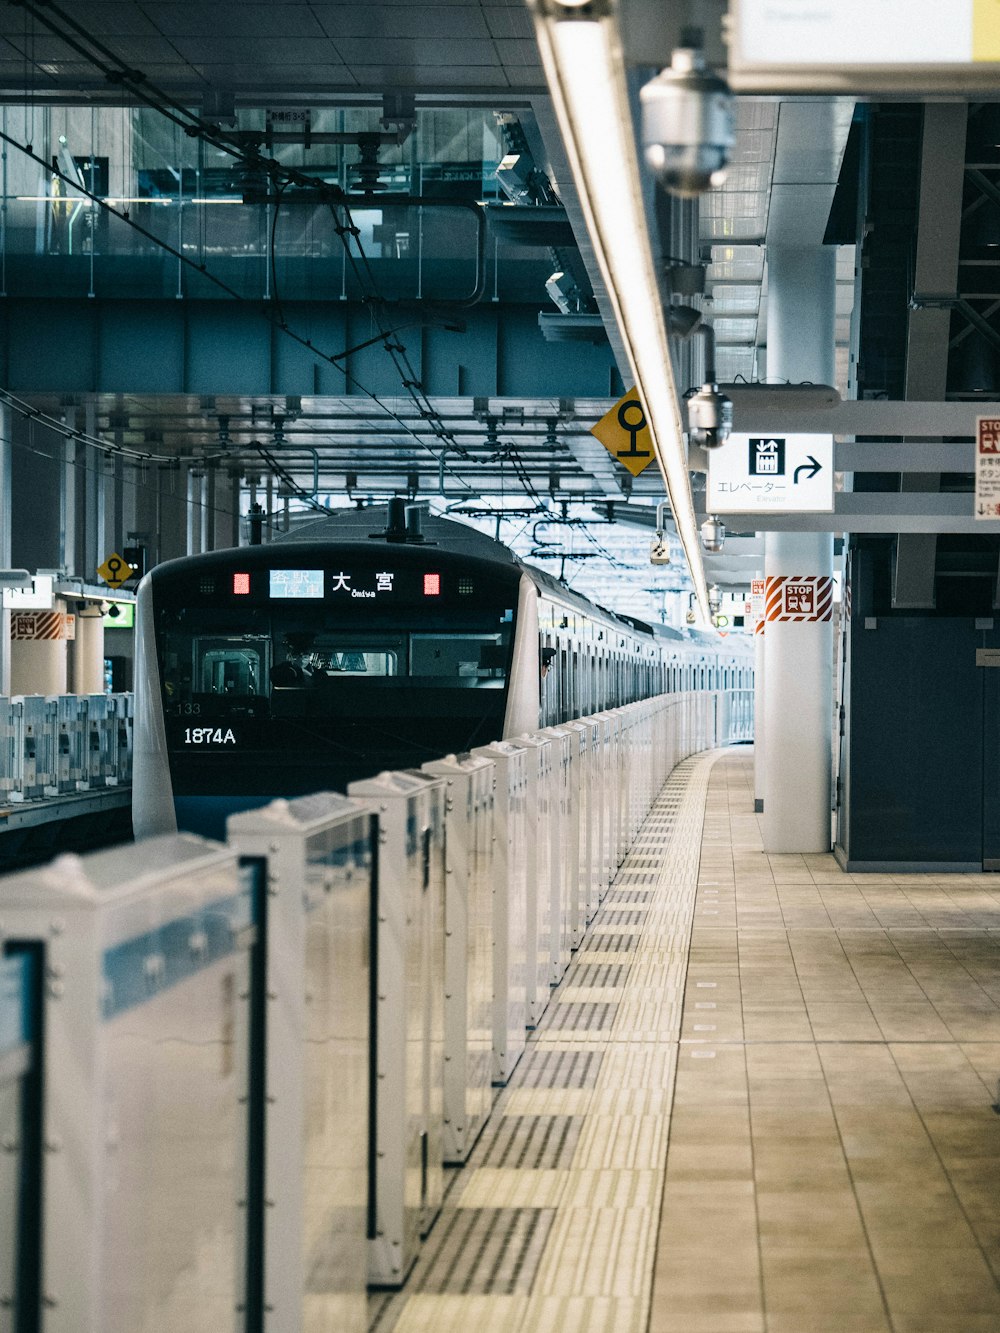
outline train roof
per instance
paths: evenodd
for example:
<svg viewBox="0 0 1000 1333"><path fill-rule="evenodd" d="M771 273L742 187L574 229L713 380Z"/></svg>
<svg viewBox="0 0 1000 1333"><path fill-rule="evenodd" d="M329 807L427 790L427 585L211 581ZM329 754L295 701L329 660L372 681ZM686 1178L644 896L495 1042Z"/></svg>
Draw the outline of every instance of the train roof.
<svg viewBox="0 0 1000 1333"><path fill-rule="evenodd" d="M277 536L271 544L291 542L365 542L384 533L388 519L388 506L371 506L362 509L346 508L334 510L311 521L298 523L289 533ZM447 551L514 564L520 563L510 548L468 525L429 514L419 505L421 516L421 532L426 544L435 544Z"/></svg>

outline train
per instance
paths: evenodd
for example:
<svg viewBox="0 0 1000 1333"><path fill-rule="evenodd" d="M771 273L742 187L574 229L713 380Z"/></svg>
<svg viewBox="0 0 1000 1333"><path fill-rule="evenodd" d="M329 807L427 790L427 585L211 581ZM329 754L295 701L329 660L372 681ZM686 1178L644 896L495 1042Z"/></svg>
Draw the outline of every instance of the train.
<svg viewBox="0 0 1000 1333"><path fill-rule="evenodd" d="M749 638L673 630L605 610L518 558L508 547L471 527L396 500L385 506L335 511L298 527L278 540L169 561L155 567L142 579L137 592L133 793L133 828L137 839L182 830L222 839L228 815L280 798L337 789L385 770L413 768L429 760L670 691L751 688L754 658Z"/></svg>

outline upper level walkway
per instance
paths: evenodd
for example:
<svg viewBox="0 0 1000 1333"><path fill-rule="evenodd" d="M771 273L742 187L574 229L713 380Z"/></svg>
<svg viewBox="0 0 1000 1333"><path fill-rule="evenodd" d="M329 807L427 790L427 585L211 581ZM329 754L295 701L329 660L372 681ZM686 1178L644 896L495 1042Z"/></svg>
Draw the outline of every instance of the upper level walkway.
<svg viewBox="0 0 1000 1333"><path fill-rule="evenodd" d="M989 875L940 876L844 875L830 856L766 856L753 810L751 750L739 749L697 755L674 770L465 1169L454 1174L444 1210L403 1293L371 1298L372 1328L381 1333L878 1333L972 1333L1000 1329L1000 1122L994 1111L1000 1064L1000 881Z"/></svg>

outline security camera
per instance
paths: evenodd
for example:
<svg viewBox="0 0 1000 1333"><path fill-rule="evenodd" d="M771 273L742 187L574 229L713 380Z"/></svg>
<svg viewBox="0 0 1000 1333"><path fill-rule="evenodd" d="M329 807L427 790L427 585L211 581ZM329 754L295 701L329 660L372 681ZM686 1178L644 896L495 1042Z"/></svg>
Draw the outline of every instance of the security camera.
<svg viewBox="0 0 1000 1333"><path fill-rule="evenodd" d="M721 446L729 437L733 423L733 402L725 395L720 393L715 383L707 383L687 400L689 442L709 449Z"/></svg>
<svg viewBox="0 0 1000 1333"><path fill-rule="evenodd" d="M723 550L726 534L726 530L724 525L717 516L709 516L703 523L700 530L702 543L705 550L710 553L717 553Z"/></svg>
<svg viewBox="0 0 1000 1333"><path fill-rule="evenodd" d="M707 69L702 52L694 46L683 46L673 51L671 65L641 88L642 134L645 159L663 186L671 193L684 198L696 197L722 182L730 150L735 140L733 98L727 84Z"/></svg>
<svg viewBox="0 0 1000 1333"><path fill-rule="evenodd" d="M712 585L708 591L708 603L710 611L715 615L719 613L721 606L722 595L721 590L718 585Z"/></svg>

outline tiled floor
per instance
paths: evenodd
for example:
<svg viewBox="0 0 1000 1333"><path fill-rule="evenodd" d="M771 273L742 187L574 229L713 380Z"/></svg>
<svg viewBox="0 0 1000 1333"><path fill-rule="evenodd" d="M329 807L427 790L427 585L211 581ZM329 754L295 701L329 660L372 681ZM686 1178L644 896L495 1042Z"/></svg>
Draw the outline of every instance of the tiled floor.
<svg viewBox="0 0 1000 1333"><path fill-rule="evenodd" d="M829 856L765 856L753 810L750 753L734 750L715 763L709 792L670 1134L650 1333L869 1333L971 1333L1000 1329L1000 1119L993 1111L1000 1071L1000 876L846 876Z"/></svg>
<svg viewBox="0 0 1000 1333"><path fill-rule="evenodd" d="M866 1333L1000 1333L1000 1117L992 1111L1000 1075L1000 876L849 876L828 856L765 856L753 807L751 751L741 749L691 759L675 770L497 1107L468 1166L454 1175L445 1207L403 1294L372 1300L372 1329L384 1333Z"/></svg>

